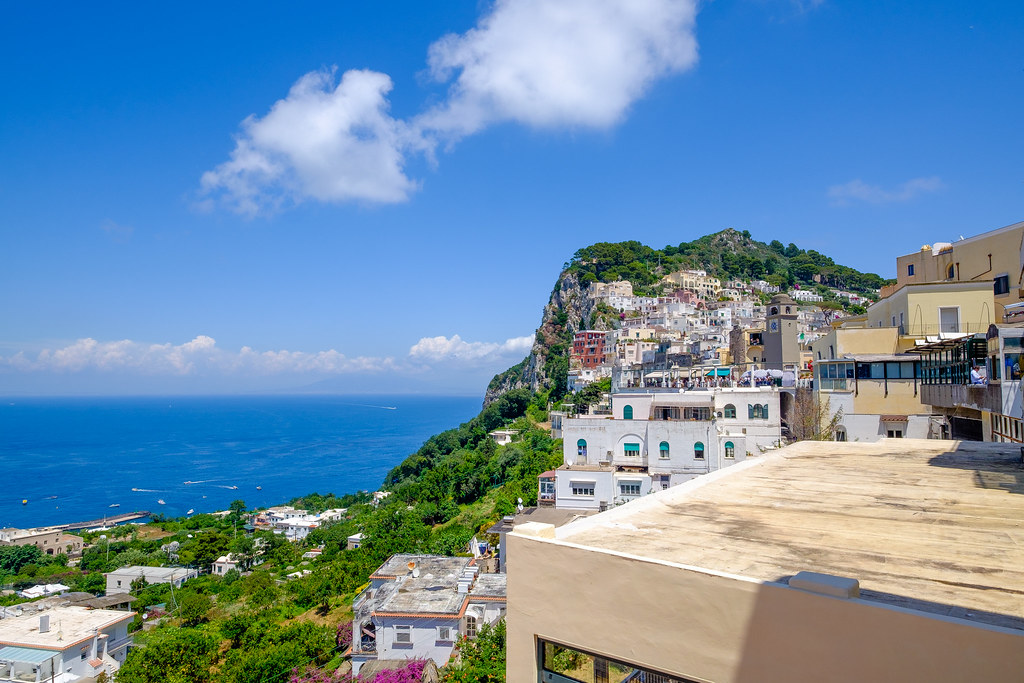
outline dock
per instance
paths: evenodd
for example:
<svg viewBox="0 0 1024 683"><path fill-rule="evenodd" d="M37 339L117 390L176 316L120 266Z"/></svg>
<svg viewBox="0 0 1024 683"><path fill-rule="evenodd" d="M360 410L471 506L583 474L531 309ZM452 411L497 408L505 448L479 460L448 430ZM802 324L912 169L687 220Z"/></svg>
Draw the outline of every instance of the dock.
<svg viewBox="0 0 1024 683"><path fill-rule="evenodd" d="M57 525L55 528L67 531L71 531L95 528L123 523L145 518L152 514L148 511L137 511L130 513L125 513L114 515L109 515L104 518L82 522L78 522L64 525Z"/></svg>

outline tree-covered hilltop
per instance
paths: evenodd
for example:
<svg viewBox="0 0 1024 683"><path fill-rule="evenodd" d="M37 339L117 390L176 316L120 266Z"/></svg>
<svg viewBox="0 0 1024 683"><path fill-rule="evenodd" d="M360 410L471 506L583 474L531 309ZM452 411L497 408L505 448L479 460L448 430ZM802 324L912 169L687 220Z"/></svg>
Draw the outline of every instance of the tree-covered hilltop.
<svg viewBox="0 0 1024 683"><path fill-rule="evenodd" d="M687 269L705 270L712 276L725 280L737 279L748 280L762 279L784 288L800 285L807 288L818 285L850 291L872 297L887 280L874 273L863 273L853 268L835 263L833 259L814 250L805 250L792 243L784 245L776 239L767 244L753 239L748 231L737 231L730 228L692 241L655 249L634 241L615 243L598 243L578 250L565 268L565 272L577 274L582 285L588 285L593 282L631 281L637 294L658 294L660 281L665 275Z"/></svg>
<svg viewBox="0 0 1024 683"><path fill-rule="evenodd" d="M489 384L484 405L513 389L526 388L555 401L565 395L567 385L568 361L574 333L582 329L608 330L614 326L617 316L611 308L587 296L591 282L631 281L635 295L653 296L672 290L676 286L663 282L665 276L684 270L702 270L722 280L764 280L785 290L795 286L817 291L825 300L817 305L824 308L844 309L851 313L862 313L863 309L837 297L830 289L849 291L875 300L879 287L891 282L874 273L864 273L839 263L815 250L805 250L792 243L785 245L776 240L766 243L754 240L748 231L738 231L731 228L690 241L655 249L636 241L598 243L579 249L563 267L542 316L530 354L519 364L495 376Z"/></svg>

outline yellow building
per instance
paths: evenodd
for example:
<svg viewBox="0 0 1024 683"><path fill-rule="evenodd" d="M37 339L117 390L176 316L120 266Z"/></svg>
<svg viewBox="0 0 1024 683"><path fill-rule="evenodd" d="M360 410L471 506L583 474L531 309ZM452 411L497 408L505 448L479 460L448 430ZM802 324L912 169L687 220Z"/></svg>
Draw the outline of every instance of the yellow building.
<svg viewBox="0 0 1024 683"><path fill-rule="evenodd" d="M511 683L658 681L721 683L863 683L867 681L949 683L967 681L1020 682L1024 664L1024 486L1019 478L1017 445L891 440L870 444L802 442L561 527L532 523L520 525L508 536L507 680Z"/></svg>
<svg viewBox="0 0 1024 683"><path fill-rule="evenodd" d="M917 350L920 345L975 332L986 332L994 321L993 293L989 282L941 282L905 285L870 307L865 315L837 322L831 332L811 343L814 367L814 389L820 404L826 404L830 415L842 413L836 436L838 440L873 441L883 438L938 438L950 434L948 417L934 417L932 406L922 398L920 357Z"/></svg>
<svg viewBox="0 0 1024 683"><path fill-rule="evenodd" d="M663 278L663 282L668 283L680 288L696 292L704 298L713 300L717 299L722 289L721 282L718 278L708 276L705 271L699 271L687 270L667 275Z"/></svg>
<svg viewBox="0 0 1024 683"><path fill-rule="evenodd" d="M900 334L912 337L925 337L946 334L985 332L992 323L1001 321L1001 313L997 316L991 281L975 281L971 282L935 282L907 284L869 307L866 316L866 327L891 327L900 329Z"/></svg>
<svg viewBox="0 0 1024 683"><path fill-rule="evenodd" d="M953 242L940 242L922 247L920 251L897 258L897 287L908 285L942 281L955 282L987 282L993 289L996 307L995 322L1002 322L1002 307L1022 301L1022 264L1021 254L1024 247L1024 221L972 237Z"/></svg>

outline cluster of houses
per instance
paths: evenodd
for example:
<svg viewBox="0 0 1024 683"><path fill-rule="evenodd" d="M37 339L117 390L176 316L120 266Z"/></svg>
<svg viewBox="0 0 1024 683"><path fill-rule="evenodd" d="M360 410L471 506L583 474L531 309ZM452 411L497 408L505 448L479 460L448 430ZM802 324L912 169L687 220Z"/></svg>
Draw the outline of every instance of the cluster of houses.
<svg viewBox="0 0 1024 683"><path fill-rule="evenodd" d="M619 316L614 330L581 330L575 334L570 356L569 389L574 392L599 379L611 377L614 389L641 386L686 386L729 378L738 382L748 373L770 367L810 379L809 354L785 359L767 354L761 338L772 331L769 320L771 305L763 303L763 295L780 294L779 288L764 281L729 281L724 284L700 270L689 270L667 275L662 282L667 294L660 296L634 296L631 282L592 283L587 293L596 305L604 305ZM795 289L779 298L790 306L797 336L803 340L819 335L838 316L834 310L812 305L824 298L810 290ZM870 298L834 289L835 297L856 304L870 303Z"/></svg>

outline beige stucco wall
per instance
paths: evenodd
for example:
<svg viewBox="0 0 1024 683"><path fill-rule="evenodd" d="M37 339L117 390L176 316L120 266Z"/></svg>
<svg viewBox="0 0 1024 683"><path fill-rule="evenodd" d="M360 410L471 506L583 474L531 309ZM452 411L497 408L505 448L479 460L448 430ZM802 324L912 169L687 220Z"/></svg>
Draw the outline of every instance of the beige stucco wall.
<svg viewBox="0 0 1024 683"><path fill-rule="evenodd" d="M921 398L920 384L918 381L915 392L915 383L911 380L885 380L859 379L856 383L856 392L853 399L854 414L931 414L931 406L923 404Z"/></svg>
<svg viewBox="0 0 1024 683"><path fill-rule="evenodd" d="M699 680L723 683L918 681L933 683L972 681L1019 682L1024 671L1024 633L975 625L965 621L935 617L863 601L824 597L773 583L762 583L688 569L677 566L513 534L508 535L508 554L515 559L508 576L507 680L511 683L537 683L536 637L543 637L569 646Z"/></svg>
<svg viewBox="0 0 1024 683"><path fill-rule="evenodd" d="M830 358L829 351L830 345L834 350L834 358L841 358L847 354L889 354L897 352L899 346L898 329L890 327L873 328L835 329L823 337L812 342L811 349L814 359L819 359L826 360Z"/></svg>
<svg viewBox="0 0 1024 683"><path fill-rule="evenodd" d="M931 249L911 253L897 258L897 281L899 285L947 280L949 265L954 266L954 281L991 280L1000 275L1009 275L1009 292L994 299L1000 307L1019 301L1022 241L1024 241L1024 221L964 240L953 242L949 249L940 254L934 254ZM909 275L907 266L914 264L914 275Z"/></svg>
<svg viewBox="0 0 1024 683"><path fill-rule="evenodd" d="M988 326L997 320L991 281L985 282L962 283L953 286L938 284L932 287L904 287L890 297L881 300L868 309L868 327L892 327L894 317L899 326L902 312L906 335L937 335L939 331L939 307L958 307L961 332L985 332Z"/></svg>

